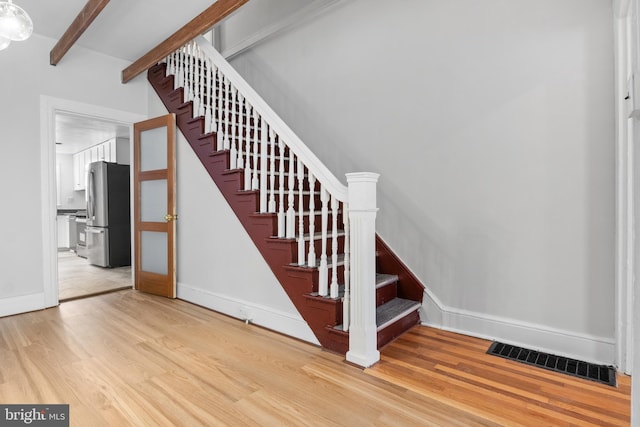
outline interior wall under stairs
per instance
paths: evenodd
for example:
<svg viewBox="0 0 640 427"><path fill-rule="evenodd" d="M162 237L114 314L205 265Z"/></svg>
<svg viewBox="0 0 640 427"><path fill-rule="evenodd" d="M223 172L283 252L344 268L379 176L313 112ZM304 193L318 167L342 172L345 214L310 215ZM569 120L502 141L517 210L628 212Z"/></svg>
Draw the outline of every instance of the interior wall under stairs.
<svg viewBox="0 0 640 427"><path fill-rule="evenodd" d="M253 323L318 345L314 334L295 308L213 181L208 174L182 134L178 130L177 147L177 211L179 215L177 226L177 293L179 298L243 320L249 319ZM166 109L154 91L149 89L149 105L150 117L168 114Z"/></svg>

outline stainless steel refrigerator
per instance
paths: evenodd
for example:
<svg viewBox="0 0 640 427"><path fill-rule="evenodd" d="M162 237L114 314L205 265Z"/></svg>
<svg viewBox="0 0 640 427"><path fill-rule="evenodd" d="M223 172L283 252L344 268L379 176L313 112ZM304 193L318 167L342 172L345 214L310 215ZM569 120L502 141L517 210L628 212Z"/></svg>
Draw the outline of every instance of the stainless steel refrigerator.
<svg viewBox="0 0 640 427"><path fill-rule="evenodd" d="M86 199L87 205L86 236L87 258L90 264L105 267L117 267L131 265L130 193L130 183L129 166L101 161L92 163L88 166L87 173Z"/></svg>

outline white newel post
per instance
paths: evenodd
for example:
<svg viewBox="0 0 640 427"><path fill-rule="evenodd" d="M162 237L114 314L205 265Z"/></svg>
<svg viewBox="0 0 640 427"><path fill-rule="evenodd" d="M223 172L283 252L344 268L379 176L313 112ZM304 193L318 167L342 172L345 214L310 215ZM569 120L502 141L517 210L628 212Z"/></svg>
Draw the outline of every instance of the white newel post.
<svg viewBox="0 0 640 427"><path fill-rule="evenodd" d="M349 349L346 355L347 361L367 368L380 360L380 354L377 348L376 306L375 293L375 220L377 212L376 201L376 186L379 174L365 172L346 174L348 185L348 196L350 227L351 263L351 317L349 329Z"/></svg>

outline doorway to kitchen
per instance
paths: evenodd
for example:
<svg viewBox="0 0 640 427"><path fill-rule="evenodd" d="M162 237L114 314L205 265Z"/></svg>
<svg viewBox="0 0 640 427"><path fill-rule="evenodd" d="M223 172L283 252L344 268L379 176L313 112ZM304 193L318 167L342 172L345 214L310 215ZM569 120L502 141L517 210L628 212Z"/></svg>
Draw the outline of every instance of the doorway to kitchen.
<svg viewBox="0 0 640 427"><path fill-rule="evenodd" d="M131 288L133 281L130 262L103 258L98 261L91 257L89 250L91 236L87 236L86 187L86 173L88 165L103 164L117 167L120 172L130 178L127 164L132 157L129 142L132 138L132 123L142 120L144 116L81 103L42 96L41 101L41 148L43 215L43 254L45 273L45 306L55 306L60 302L125 288ZM129 211L130 199L130 185L127 184L126 205ZM131 245L126 248L126 254L131 255ZM103 246L108 252L108 245Z"/></svg>
<svg viewBox="0 0 640 427"><path fill-rule="evenodd" d="M59 301L65 301L131 287L130 201L129 182L130 147L129 138L131 127L117 122L65 112L55 112L55 119L57 232ZM97 194L106 203L108 195L112 213L110 227L87 227L87 202L95 202L97 196L90 189L97 190L88 173L98 168L106 170L106 165L112 173L108 177L119 177L119 187L108 186L109 193L101 191ZM116 221L116 215L121 226L117 240L113 229ZM95 258L99 248L100 259Z"/></svg>

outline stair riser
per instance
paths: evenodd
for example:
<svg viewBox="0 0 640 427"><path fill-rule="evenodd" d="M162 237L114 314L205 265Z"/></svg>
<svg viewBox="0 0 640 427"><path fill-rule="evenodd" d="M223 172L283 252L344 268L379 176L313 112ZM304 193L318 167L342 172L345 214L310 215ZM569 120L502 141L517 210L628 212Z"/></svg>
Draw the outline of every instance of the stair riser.
<svg viewBox="0 0 640 427"><path fill-rule="evenodd" d="M377 342L379 349L421 322L418 312L415 311L382 330L378 332Z"/></svg>
<svg viewBox="0 0 640 427"><path fill-rule="evenodd" d="M279 245L284 246L290 246L292 256L288 263L292 263L299 264L297 255L298 251L298 242L286 239L278 240L280 239L270 239L269 244L274 247ZM322 244L321 240L314 240L314 246L317 262L320 261L322 253ZM333 252L331 239L327 239L327 249L326 254L328 262L331 261L332 254ZM338 253L344 253L344 237L338 237ZM306 240L304 247L305 263L308 263L309 249L310 243ZM342 279L338 280L342 283Z"/></svg>
<svg viewBox="0 0 640 427"><path fill-rule="evenodd" d="M332 327L343 323L343 300L338 300L315 298L307 298L307 305L308 309L315 312L313 316L318 318L321 323L326 326ZM338 313L337 317L330 315L333 313Z"/></svg>
<svg viewBox="0 0 640 427"><path fill-rule="evenodd" d="M182 87L171 92L167 98L168 103L167 107L170 111L175 112L179 106L183 104L183 92Z"/></svg>
<svg viewBox="0 0 640 427"><path fill-rule="evenodd" d="M376 289L376 307L380 306L392 300L397 297L397 281L392 284L386 285Z"/></svg>
<svg viewBox="0 0 640 427"><path fill-rule="evenodd" d="M300 267L293 264L284 268L289 278L294 278L297 282L297 286L305 290L305 293L318 292L319 275L318 270L305 267ZM336 275L338 284L344 283L344 265L339 265L336 271ZM332 282L333 268L328 268L328 278L329 284ZM309 291L306 289L312 289Z"/></svg>

